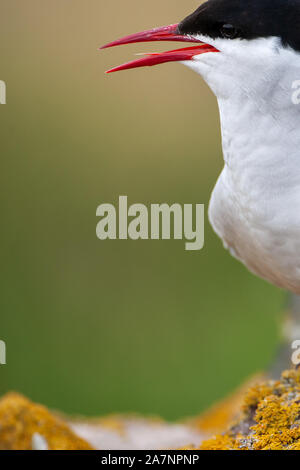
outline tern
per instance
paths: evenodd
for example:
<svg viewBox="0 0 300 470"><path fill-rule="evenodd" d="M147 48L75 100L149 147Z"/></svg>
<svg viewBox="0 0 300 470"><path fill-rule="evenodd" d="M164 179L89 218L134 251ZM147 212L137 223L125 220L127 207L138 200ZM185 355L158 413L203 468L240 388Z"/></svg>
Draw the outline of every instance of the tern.
<svg viewBox="0 0 300 470"><path fill-rule="evenodd" d="M132 43L156 41L180 41L194 44L184 48L151 54L108 71L107 73L169 62L181 62L202 76L217 98L220 115L224 166L213 191L209 206L209 218L213 228L234 257L241 261L250 271L272 283L295 294L300 294L300 104L292 98L295 91L295 84L300 83L300 0L208 0L189 16L179 23L134 34L107 44L103 48Z"/></svg>

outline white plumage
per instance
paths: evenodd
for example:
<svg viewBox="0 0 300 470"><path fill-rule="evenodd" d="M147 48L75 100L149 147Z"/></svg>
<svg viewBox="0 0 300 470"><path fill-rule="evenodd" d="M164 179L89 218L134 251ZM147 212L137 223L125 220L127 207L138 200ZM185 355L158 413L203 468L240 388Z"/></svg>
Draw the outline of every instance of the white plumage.
<svg viewBox="0 0 300 470"><path fill-rule="evenodd" d="M253 272L273 283L296 293L300 293L300 105L296 105L292 99L294 82L300 79L300 54L292 49L283 47L278 38L265 38L253 40L240 40L214 39L203 36L195 36L199 39L217 48L221 53L209 53L196 56L193 61L183 62L203 77L217 97L220 111L223 150L225 165L213 192L209 209L209 215L213 228L223 241L225 246Z"/></svg>

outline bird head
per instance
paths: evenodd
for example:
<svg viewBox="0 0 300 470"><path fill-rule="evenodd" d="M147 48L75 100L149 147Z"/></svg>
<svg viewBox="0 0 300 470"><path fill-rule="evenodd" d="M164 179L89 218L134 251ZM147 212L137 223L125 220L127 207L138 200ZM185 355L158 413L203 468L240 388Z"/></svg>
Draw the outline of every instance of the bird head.
<svg viewBox="0 0 300 470"><path fill-rule="evenodd" d="M190 67L204 78L218 98L226 98L241 90L245 93L260 94L266 87L267 81L272 88L272 83L277 83L285 72L288 62L292 62L292 57L295 51L300 58L300 36L299 32L300 16L300 0L208 0L199 7L196 11L179 23L131 35L110 43L101 48L106 48L131 43L157 41L177 41L195 44L192 46L160 53L147 54L146 56L112 69L108 73L140 67L157 65L168 62L180 62Z"/></svg>

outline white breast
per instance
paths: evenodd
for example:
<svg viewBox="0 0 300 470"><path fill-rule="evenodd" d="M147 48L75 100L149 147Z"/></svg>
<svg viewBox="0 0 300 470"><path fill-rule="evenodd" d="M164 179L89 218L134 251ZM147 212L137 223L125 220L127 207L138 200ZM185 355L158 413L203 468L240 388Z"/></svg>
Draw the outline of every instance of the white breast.
<svg viewBox="0 0 300 470"><path fill-rule="evenodd" d="M255 195L253 200L250 193L246 198L244 193L237 191L230 181L229 168L225 167L218 181L212 196L209 209L209 218L214 229L223 241L225 247L229 249L232 255L239 259L254 273L278 286L300 294L300 225L289 225L289 216L281 213L280 204L270 201L266 205L263 201L261 206L256 209L256 204L260 206ZM300 204L300 193L296 204L287 200L289 212L292 206L297 220Z"/></svg>
<svg viewBox="0 0 300 470"><path fill-rule="evenodd" d="M300 138L298 129L286 121L288 113L279 120L273 116L257 109L256 105L251 101L245 102L240 110L237 101L219 100L225 166L213 192L209 210L209 214L212 225L232 254L242 261L251 271L277 285L300 294ZM291 112L292 120L297 118L300 127L300 108Z"/></svg>

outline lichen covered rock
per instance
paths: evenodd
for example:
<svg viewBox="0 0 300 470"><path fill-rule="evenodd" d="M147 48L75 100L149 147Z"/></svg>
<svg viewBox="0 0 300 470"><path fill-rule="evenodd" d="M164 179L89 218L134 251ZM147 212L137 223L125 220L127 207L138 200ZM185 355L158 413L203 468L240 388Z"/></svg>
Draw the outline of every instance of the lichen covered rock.
<svg viewBox="0 0 300 470"><path fill-rule="evenodd" d="M246 395L242 411L241 418L225 433L203 442L200 448L204 450L238 450L242 449L251 450L300 450L300 372L296 370L290 370L283 373L280 381L270 381L263 383L251 388Z"/></svg>
<svg viewBox="0 0 300 470"><path fill-rule="evenodd" d="M169 448L212 450L300 450L300 371L291 370L283 373L280 381L261 381L256 385L246 385L246 391L242 388L236 393L210 409L203 415L182 423L167 423L162 420L120 415L90 420L85 419L75 420L52 413L43 406L33 403L19 394L9 393L0 400L0 450L40 450L44 449L55 450L107 449L171 449ZM228 425L228 420L236 419L226 432L221 433ZM204 441L204 436L212 436L214 432L218 434L214 437ZM241 406L241 395L245 396Z"/></svg>
<svg viewBox="0 0 300 470"><path fill-rule="evenodd" d="M33 403L21 395L14 393L9 393L0 400L0 450L29 450L36 449L36 443L43 442L45 446L50 450L78 450L93 449L88 443L76 435L65 422L51 413L43 406Z"/></svg>

